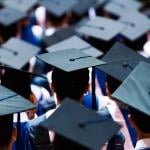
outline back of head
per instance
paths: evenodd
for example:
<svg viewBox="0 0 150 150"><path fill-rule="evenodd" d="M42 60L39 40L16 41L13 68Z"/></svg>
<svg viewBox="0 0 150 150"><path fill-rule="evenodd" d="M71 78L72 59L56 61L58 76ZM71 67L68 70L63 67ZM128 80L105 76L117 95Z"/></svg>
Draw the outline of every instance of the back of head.
<svg viewBox="0 0 150 150"><path fill-rule="evenodd" d="M147 133L150 134L150 116L149 116L145 114L140 111L137 110L132 107L129 107L130 113L132 117L133 118L135 123L139 130L143 132L143 133Z"/></svg>
<svg viewBox="0 0 150 150"><path fill-rule="evenodd" d="M115 79L112 77L108 75L106 81L107 79L107 87L109 91L111 94L120 86L121 82L116 79Z"/></svg>
<svg viewBox="0 0 150 150"><path fill-rule="evenodd" d="M66 72L61 70L55 67L52 73L52 84L54 88L56 93L62 101L65 97L70 97L70 98L79 100L83 95L88 85L89 81L89 70L87 69L83 69L71 72Z"/></svg>
<svg viewBox="0 0 150 150"><path fill-rule="evenodd" d="M13 115L7 115L5 116L0 116L0 149L3 148L7 147L11 141L12 134L13 130Z"/></svg>
<svg viewBox="0 0 150 150"><path fill-rule="evenodd" d="M54 149L52 150L64 150L62 149L67 150L89 150L89 149L82 146L76 143L61 136L57 134L56 133L55 138L53 145Z"/></svg>
<svg viewBox="0 0 150 150"><path fill-rule="evenodd" d="M20 72L13 70L6 70L4 75L3 75L1 79L2 85L3 85L19 94L20 95L26 98L27 99L29 99L29 97L31 93L31 88L30 86L31 80L29 75L22 72Z"/></svg>

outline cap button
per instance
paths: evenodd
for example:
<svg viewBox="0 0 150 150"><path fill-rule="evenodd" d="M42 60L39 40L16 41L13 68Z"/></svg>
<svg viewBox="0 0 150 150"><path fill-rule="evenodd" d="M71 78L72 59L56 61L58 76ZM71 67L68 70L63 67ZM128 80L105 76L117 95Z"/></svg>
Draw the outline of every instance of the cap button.
<svg viewBox="0 0 150 150"><path fill-rule="evenodd" d="M122 66L126 68L128 65L128 63L127 62L123 62Z"/></svg>

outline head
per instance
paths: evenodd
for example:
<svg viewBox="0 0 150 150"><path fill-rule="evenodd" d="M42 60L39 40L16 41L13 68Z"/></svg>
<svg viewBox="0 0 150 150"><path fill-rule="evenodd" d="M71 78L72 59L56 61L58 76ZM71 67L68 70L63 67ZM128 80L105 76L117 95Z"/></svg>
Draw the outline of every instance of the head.
<svg viewBox="0 0 150 150"><path fill-rule="evenodd" d="M13 115L7 115L3 116L0 116L0 149L4 149L5 150L5 149L10 150L12 149L12 144L16 141L17 135L17 131L13 126Z"/></svg>
<svg viewBox="0 0 150 150"><path fill-rule="evenodd" d="M136 130L138 135L138 137L139 139L141 135L143 139L144 138L149 137L150 139L150 125L149 127L150 123L150 116L149 116L145 114L140 111L137 110L132 107L129 107L130 117L129 119L132 125Z"/></svg>
<svg viewBox="0 0 150 150"><path fill-rule="evenodd" d="M87 69L83 69L71 72L66 72L61 70L57 68L54 68L52 74L52 88L56 94L57 98L61 101L62 100L66 97L71 97L69 98L75 99L81 101L82 101L84 93L88 91L89 89L89 70Z"/></svg>
<svg viewBox="0 0 150 150"><path fill-rule="evenodd" d="M36 97L34 95L31 90L30 83L31 85L31 76L28 74L23 73L25 72L19 72L15 70L6 70L4 74L1 79L2 85L3 85L8 88L20 95L27 99L28 100L35 104L37 103ZM36 111L34 108L33 110L29 110L27 113L29 119L33 119L34 115L35 115Z"/></svg>
<svg viewBox="0 0 150 150"><path fill-rule="evenodd" d="M54 150L60 150L64 149L73 150L89 150L89 149L82 146L68 139L67 139L64 137L57 134L56 133L54 143L53 144Z"/></svg>
<svg viewBox="0 0 150 150"><path fill-rule="evenodd" d="M111 99L111 95L121 84L121 82L116 79L112 78L114 77L108 76L107 75L106 84L106 89L107 97L108 95Z"/></svg>

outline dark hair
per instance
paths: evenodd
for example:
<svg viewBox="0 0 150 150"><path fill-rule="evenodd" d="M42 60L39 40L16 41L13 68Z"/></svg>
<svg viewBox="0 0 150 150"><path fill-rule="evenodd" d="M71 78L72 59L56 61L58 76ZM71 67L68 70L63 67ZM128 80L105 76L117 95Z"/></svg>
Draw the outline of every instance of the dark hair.
<svg viewBox="0 0 150 150"><path fill-rule="evenodd" d="M60 98L60 99L64 99L65 97L69 97L75 99L79 99L84 93L85 89L88 84L89 80L89 70L87 69L83 69L71 72L66 72L61 70L57 68L54 68L52 74L52 82L54 86L55 90L57 94Z"/></svg>
<svg viewBox="0 0 150 150"><path fill-rule="evenodd" d="M29 74L25 74L25 73L14 70L6 70L4 75L3 75L1 79L2 85L3 85L8 88L14 91L20 95L26 98L27 99L29 99L29 97L31 93L31 89L30 85L31 81L31 78Z"/></svg>
<svg viewBox="0 0 150 150"><path fill-rule="evenodd" d="M116 79L115 79L112 77L108 75L106 79L108 87L109 90L111 94L121 85L121 82Z"/></svg>
<svg viewBox="0 0 150 150"><path fill-rule="evenodd" d="M90 150L88 148L84 147L83 146L78 144L79 143L76 143L68 139L64 138L64 137L57 134L56 133L55 138L53 145L53 150L64 150L62 149L67 150Z"/></svg>
<svg viewBox="0 0 150 150"><path fill-rule="evenodd" d="M140 130L145 133L150 133L150 116L145 114L142 112L137 110L132 107L129 107L129 109L130 113L133 118L135 122L135 123Z"/></svg>
<svg viewBox="0 0 150 150"><path fill-rule="evenodd" d="M8 145L10 143L12 135L13 129L13 115L6 115L4 116L0 116L0 147L4 147Z"/></svg>

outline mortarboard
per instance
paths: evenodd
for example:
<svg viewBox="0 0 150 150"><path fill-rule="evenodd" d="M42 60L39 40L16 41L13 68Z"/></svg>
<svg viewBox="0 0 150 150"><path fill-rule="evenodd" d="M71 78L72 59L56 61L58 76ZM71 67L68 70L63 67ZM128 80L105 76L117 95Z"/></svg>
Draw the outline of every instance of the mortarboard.
<svg viewBox="0 0 150 150"><path fill-rule="evenodd" d="M135 10L135 11L141 8L142 6L143 5L139 2L134 0L122 0L124 1L120 0L112 0L104 7L105 11L106 11L116 16L120 17L130 11Z"/></svg>
<svg viewBox="0 0 150 150"><path fill-rule="evenodd" d="M133 42L135 41L142 36L147 32L150 30L150 19L148 17L141 13L136 11L129 11L131 12L127 13L120 18L119 21L120 22L122 22L126 27L121 32L121 34L129 40Z"/></svg>
<svg viewBox="0 0 150 150"><path fill-rule="evenodd" d="M80 50L88 55L95 57L98 57L102 55L104 53L99 50L95 48L83 40L78 37L78 36L75 35L71 37L66 39L67 40L65 40L54 45L49 47L46 49L48 52L52 52L61 50L66 49L71 49L76 48L74 49Z"/></svg>
<svg viewBox="0 0 150 150"><path fill-rule="evenodd" d="M31 109L35 108L35 105L33 104L32 103L21 96L10 90L1 85L0 86L0 116L5 115L21 112Z"/></svg>
<svg viewBox="0 0 150 150"><path fill-rule="evenodd" d="M55 16L56 18L60 18L61 17L65 14L71 11L71 8L75 6L74 5L78 2L75 0L70 0L72 1L68 0L62 0L64 1L60 0L50 0L52 1L46 0L40 0L39 3L41 5L45 7L46 7L47 11L51 14Z"/></svg>
<svg viewBox="0 0 150 150"><path fill-rule="evenodd" d="M77 33L81 34L82 37L82 35L87 36L91 38L97 39L98 41L96 45L98 44L100 45L100 49L103 51L103 48L101 48L102 47L106 45L106 46L110 44L108 43L111 42L117 34L118 35L124 28L126 26L121 23L108 18L100 17L96 17L95 19L91 20L88 19L88 20L78 26L77 27L76 29ZM105 51L106 51L105 47L104 50Z"/></svg>
<svg viewBox="0 0 150 150"><path fill-rule="evenodd" d="M10 0L6 0L2 3L4 3L4 5L15 9L19 10L23 12L28 12L31 8L37 4L38 0L12 0L14 1Z"/></svg>
<svg viewBox="0 0 150 150"><path fill-rule="evenodd" d="M94 7L97 2L97 0L85 0L87 1L83 0L76 0L77 2L77 3L72 9L73 14L75 14L75 15L80 17L87 13L90 7Z"/></svg>
<svg viewBox="0 0 150 150"><path fill-rule="evenodd" d="M8 41L1 45L0 50L0 62L15 68L20 69L28 62L30 58L39 52L40 48L31 44L28 43L22 40L16 38L12 38L8 40Z"/></svg>
<svg viewBox="0 0 150 150"><path fill-rule="evenodd" d="M49 36L44 38L44 44L43 42L44 46L48 47L46 46L50 46L57 43L62 41L74 35L75 33L74 28L70 26L71 27L66 27L58 30L51 36Z"/></svg>
<svg viewBox="0 0 150 150"><path fill-rule="evenodd" d="M75 71L78 70L91 67L93 66L102 65L106 63L102 61L86 54L80 51L81 50L73 49L67 49L65 50L59 51L37 55L37 59L38 58L50 65L51 65L67 72Z"/></svg>
<svg viewBox="0 0 150 150"><path fill-rule="evenodd" d="M111 0L97 0L96 4L95 4L94 8L98 9L99 7L103 7Z"/></svg>
<svg viewBox="0 0 150 150"><path fill-rule="evenodd" d="M8 27L12 25L25 18L26 16L26 14L25 13L13 8L7 7L6 7L0 10L0 24L5 27Z"/></svg>
<svg viewBox="0 0 150 150"><path fill-rule="evenodd" d="M114 78L122 82L132 71L140 61L150 62L149 60L140 55L136 52L122 44L117 42L104 56L101 60L106 62L106 65L102 66L98 66L97 68L103 71Z"/></svg>
<svg viewBox="0 0 150 150"><path fill-rule="evenodd" d="M106 118L103 114L99 114L91 110L86 108L80 104L68 98L66 98L58 109L46 120L40 124L43 127L47 129L55 131L58 134L69 140L73 141L78 144L85 147L93 150L97 150L106 142L113 136L117 133L120 128L120 126L111 119Z"/></svg>
<svg viewBox="0 0 150 150"><path fill-rule="evenodd" d="M101 17L96 17L95 19L87 21L83 26L78 28L77 31L78 32L85 35L91 36L96 38L101 39L105 41L109 41L110 40L120 32L123 30L124 26L123 24L107 18Z"/></svg>
<svg viewBox="0 0 150 150"><path fill-rule="evenodd" d="M150 116L150 104L149 97L150 93L149 89L150 81L149 79L150 75L150 64L144 62L140 62L132 72L125 80L121 85L112 95L113 98L117 99L122 102L140 111L149 116Z"/></svg>

